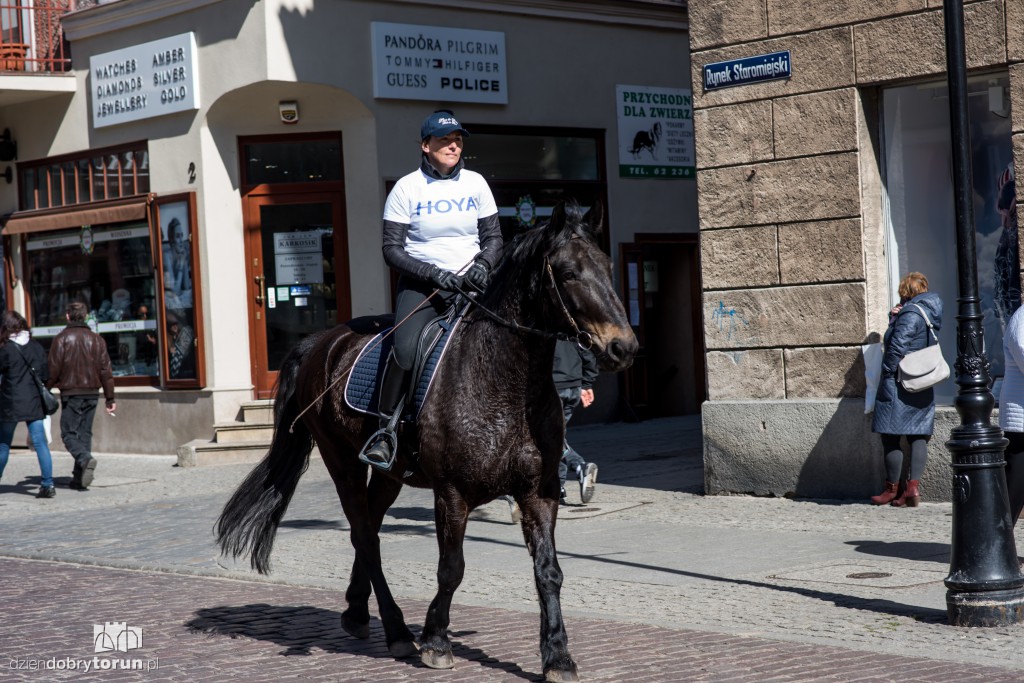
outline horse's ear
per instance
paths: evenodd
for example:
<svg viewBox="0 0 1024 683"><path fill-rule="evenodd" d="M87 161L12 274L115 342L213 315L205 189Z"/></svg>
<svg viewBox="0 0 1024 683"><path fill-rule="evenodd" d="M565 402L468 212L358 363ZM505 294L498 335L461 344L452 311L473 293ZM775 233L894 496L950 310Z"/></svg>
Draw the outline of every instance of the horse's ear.
<svg viewBox="0 0 1024 683"><path fill-rule="evenodd" d="M595 237L601 233L603 229L604 213L603 204L597 199L592 205L583 218L583 223L588 226L591 234Z"/></svg>
<svg viewBox="0 0 1024 683"><path fill-rule="evenodd" d="M553 234L559 233L563 228L566 220L565 207L565 201L563 200L558 202L552 210L551 216L548 223L548 231Z"/></svg>

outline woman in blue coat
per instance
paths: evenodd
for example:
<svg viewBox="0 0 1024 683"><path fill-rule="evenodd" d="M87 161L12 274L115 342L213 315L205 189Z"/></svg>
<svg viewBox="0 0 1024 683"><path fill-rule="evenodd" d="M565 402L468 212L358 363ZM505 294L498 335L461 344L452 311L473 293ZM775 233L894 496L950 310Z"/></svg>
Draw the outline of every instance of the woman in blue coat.
<svg viewBox="0 0 1024 683"><path fill-rule="evenodd" d="M44 422L45 415L38 387L29 370L29 364L34 369L40 380L45 383L49 377L46 352L39 343L31 339L28 325L24 317L14 311L5 311L0 326L0 477L6 467L15 429L18 422L26 422L35 449L41 472L41 485L36 498L54 498L55 492L52 471L52 459L45 433Z"/></svg>
<svg viewBox="0 0 1024 683"><path fill-rule="evenodd" d="M881 435L885 460L886 478L885 491L871 498L872 504L916 507L920 499L920 482L927 460L927 446L933 431L935 406L933 388L916 392L908 392L897 382L899 362L908 354L937 342L929 333L928 320L937 336L942 324L942 302L938 295L928 291L928 280L922 273L910 272L899 283L900 304L892 309L888 328L885 334L881 377L875 402L872 430ZM906 437L910 452L909 477L901 479L905 456L901 448L901 437Z"/></svg>

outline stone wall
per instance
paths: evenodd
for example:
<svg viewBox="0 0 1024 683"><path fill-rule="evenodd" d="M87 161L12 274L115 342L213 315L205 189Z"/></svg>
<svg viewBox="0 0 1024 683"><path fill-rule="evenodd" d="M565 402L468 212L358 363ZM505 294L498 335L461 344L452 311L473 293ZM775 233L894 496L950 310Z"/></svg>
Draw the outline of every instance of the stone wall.
<svg viewBox="0 0 1024 683"><path fill-rule="evenodd" d="M865 194L879 191L881 172L875 159L878 135L865 128L878 115L874 105L876 87L908 79L942 76L945 69L942 0L893 0L881 3L822 3L811 0L691 0L690 9L695 134L704 298L704 333L707 347L709 398L831 399L864 395L859 347L884 332L885 316L875 311L883 291L881 202ZM1024 34L1024 1L981 0L964 4L969 69L1009 66L1015 154L1024 158L1024 64L1024 38L1009 45L1005 37ZM781 50L791 51L793 78L703 92L702 71L704 64Z"/></svg>
<svg viewBox="0 0 1024 683"><path fill-rule="evenodd" d="M742 492L860 498L875 493L882 479L880 445L863 410L864 380L860 345L880 338L887 320L888 286L882 250L884 246L878 100L881 87L914 80L942 78L945 72L943 0L820 3L813 0L690 0L691 58L709 400L703 410L707 493ZM1009 70L1014 154L1018 170L1024 168L1024 0L965 0L966 58L970 71ZM792 78L704 92L702 73L705 64L781 51L791 51ZM944 480L931 490L948 500L948 456L943 445L957 419L955 410L940 410L927 478Z"/></svg>

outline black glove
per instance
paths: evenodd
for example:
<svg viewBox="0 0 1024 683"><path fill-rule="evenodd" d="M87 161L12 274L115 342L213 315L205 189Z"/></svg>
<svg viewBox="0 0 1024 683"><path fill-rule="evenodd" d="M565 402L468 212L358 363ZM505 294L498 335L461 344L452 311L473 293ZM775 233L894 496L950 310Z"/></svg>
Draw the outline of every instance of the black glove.
<svg viewBox="0 0 1024 683"><path fill-rule="evenodd" d="M463 282L471 288L479 292L483 292L488 286L490 279L489 267L486 262L481 259L477 259L463 277Z"/></svg>
<svg viewBox="0 0 1024 683"><path fill-rule="evenodd" d="M429 274L429 282L442 291L457 292L462 286L462 278L452 272L433 266Z"/></svg>

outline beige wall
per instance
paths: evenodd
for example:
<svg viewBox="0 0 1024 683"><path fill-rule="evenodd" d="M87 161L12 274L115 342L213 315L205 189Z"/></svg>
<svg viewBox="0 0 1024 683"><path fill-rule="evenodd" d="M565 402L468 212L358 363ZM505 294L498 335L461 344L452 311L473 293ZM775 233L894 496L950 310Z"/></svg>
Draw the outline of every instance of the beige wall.
<svg viewBox="0 0 1024 683"><path fill-rule="evenodd" d="M710 399L771 399L775 400L863 396L864 384L859 345L884 332L887 286L884 263L875 102L878 87L906 80L941 76L946 71L941 1L899 0L882 3L822 3L809 0L690 0L690 12L703 281ZM1022 35L1024 10L1018 1L984 0L965 4L968 68L974 70L1010 67L1015 157L1024 157L1024 70L1014 62L1024 59L1024 41L1005 39ZM781 50L792 51L792 79L703 92L702 69L705 64Z"/></svg>

